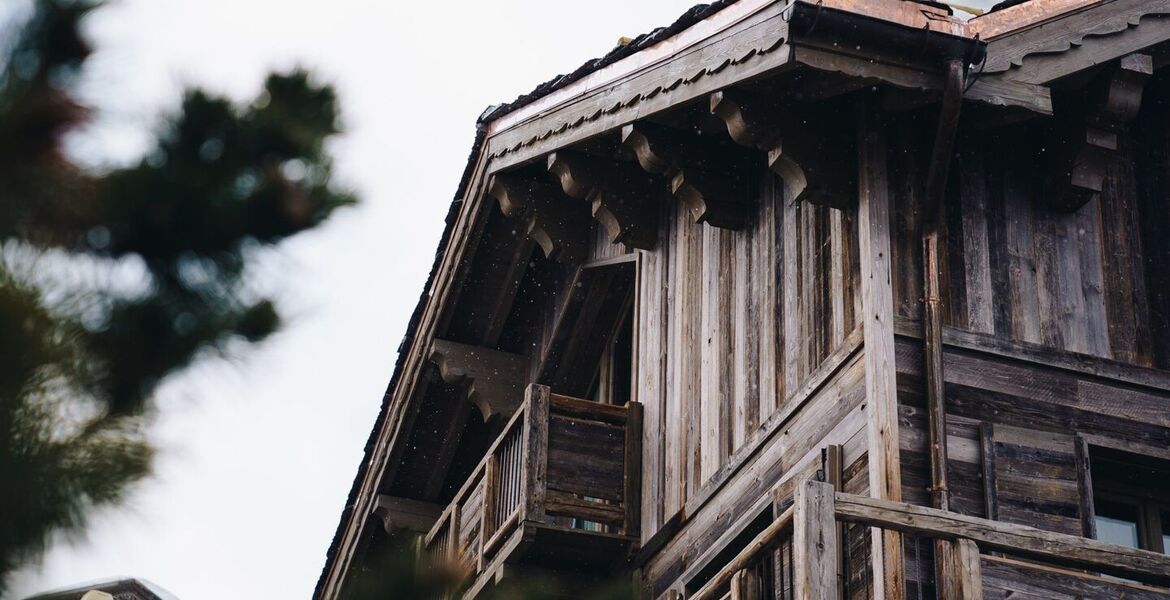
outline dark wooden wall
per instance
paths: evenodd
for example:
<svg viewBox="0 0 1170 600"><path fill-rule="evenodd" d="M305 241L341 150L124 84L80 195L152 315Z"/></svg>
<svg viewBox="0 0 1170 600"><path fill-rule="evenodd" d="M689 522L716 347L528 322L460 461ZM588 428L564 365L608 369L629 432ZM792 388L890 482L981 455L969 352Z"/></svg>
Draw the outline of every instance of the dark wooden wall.
<svg viewBox="0 0 1170 600"><path fill-rule="evenodd" d="M1170 304L1165 263L1167 256L1167 211L1170 195L1166 174L1170 167L1164 82L1147 88L1145 110L1122 138L1122 155L1108 170L1104 191L1075 212L1050 207L1050 196L1059 192L1047 179L1044 156L1051 139L1048 122L1040 120L987 131L967 131L959 138L947 203L944 307L947 325L1006 339L1118 360L1137 365L1170 368L1166 325ZM917 319L920 310L921 262L917 233L925 165L930 143L930 129L914 125L922 119L907 119L891 129L889 148L891 197L895 198L895 309L898 315Z"/></svg>
<svg viewBox="0 0 1170 600"><path fill-rule="evenodd" d="M1104 359L1092 359L1030 347L1012 348L990 337L965 335L963 347L949 346L945 352L948 429L948 465L953 511L1076 535L1090 535L1092 526L1091 477L1087 465L1094 448L1107 447L1170 459L1170 375L1136 369ZM907 501L928 505L929 467L920 341L910 337L898 338L897 355L903 495ZM908 578L911 588L916 584L913 570ZM916 571L929 578L929 568ZM1063 597L1052 588L1052 597Z"/></svg>

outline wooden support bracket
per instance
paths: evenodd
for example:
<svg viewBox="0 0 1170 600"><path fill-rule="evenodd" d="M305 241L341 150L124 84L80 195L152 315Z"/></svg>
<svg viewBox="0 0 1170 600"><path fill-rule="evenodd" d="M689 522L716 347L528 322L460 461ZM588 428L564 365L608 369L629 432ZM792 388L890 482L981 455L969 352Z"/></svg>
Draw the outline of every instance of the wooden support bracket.
<svg viewBox="0 0 1170 600"><path fill-rule="evenodd" d="M480 409L485 421L498 413L508 419L515 411L523 398L525 371L528 360L524 356L482 347L472 346L451 341L436 339L432 344L430 359L438 368L443 380L452 385L466 385L467 399Z"/></svg>
<svg viewBox="0 0 1170 600"><path fill-rule="evenodd" d="M441 505L407 498L379 494L372 512L381 519L387 533L402 529L425 534L429 532L442 514L445 507Z"/></svg>
<svg viewBox="0 0 1170 600"><path fill-rule="evenodd" d="M570 150L563 150L549 154L547 160L548 171L555 176L565 193L572 197L590 201L593 217L604 226L612 242L642 249L653 249L656 242L658 199L662 194L642 172L631 166L615 163Z"/></svg>
<svg viewBox="0 0 1170 600"><path fill-rule="evenodd" d="M510 175L499 174L492 177L488 184L488 193L496 198L503 213L521 223L523 232L539 245L546 257L568 264L575 264L581 261L587 251L589 224L589 215L587 209L549 183Z"/></svg>
<svg viewBox="0 0 1170 600"><path fill-rule="evenodd" d="M1049 192L1040 197L1053 207L1069 211L1076 211L1103 190L1106 174L1119 149L1120 136L1139 111L1145 84L1153 72L1153 60L1150 55L1134 54L1121 58L1117 64L1096 78L1083 95L1089 98L1084 105L1073 107L1059 117L1049 137Z"/></svg>
<svg viewBox="0 0 1170 600"><path fill-rule="evenodd" d="M735 160L719 157L709 142L663 127L647 123L627 124L621 131L621 142L646 172L664 177L676 198L681 201L696 223L707 223L713 226L730 229L740 229L746 224L751 214L750 189L743 165L737 165Z"/></svg>
<svg viewBox="0 0 1170 600"><path fill-rule="evenodd" d="M850 207L856 200L855 158L854 141L846 118L809 107L801 107L802 117L797 117L776 102L738 90L728 89L710 95L710 112L723 120L732 139L737 143L766 153L768 167L784 180L785 201L794 202L800 200L836 208Z"/></svg>

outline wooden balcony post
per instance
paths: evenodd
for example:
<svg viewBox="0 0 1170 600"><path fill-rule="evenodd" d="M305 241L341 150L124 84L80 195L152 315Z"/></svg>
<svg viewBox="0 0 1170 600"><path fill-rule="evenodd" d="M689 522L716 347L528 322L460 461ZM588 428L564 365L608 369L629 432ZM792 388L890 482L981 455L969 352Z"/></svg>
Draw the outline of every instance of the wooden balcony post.
<svg viewBox="0 0 1170 600"><path fill-rule="evenodd" d="M796 600L837 600L837 560L838 560L836 528L835 493L831 484L809 480L799 486L795 495L793 523L793 545Z"/></svg>
<svg viewBox="0 0 1170 600"><path fill-rule="evenodd" d="M751 568L739 570L733 577L731 583L731 600L762 600L762 592L760 579L756 572Z"/></svg>
<svg viewBox="0 0 1170 600"><path fill-rule="evenodd" d="M640 537L641 511L642 431L643 418L642 405L636 402L629 402L627 408L624 442L623 502L625 509L625 519L622 529L623 535Z"/></svg>
<svg viewBox="0 0 1170 600"><path fill-rule="evenodd" d="M947 592L948 596L947 600L983 600L980 550L976 543L969 539L958 539L952 543L952 553L953 557L952 566L954 573L951 579L955 583Z"/></svg>
<svg viewBox="0 0 1170 600"><path fill-rule="evenodd" d="M524 417L523 432L523 451L526 458L526 467L523 479L523 505L521 511L521 520L540 522L545 521L545 507L550 389L547 385L531 384L525 389L525 402L527 413Z"/></svg>

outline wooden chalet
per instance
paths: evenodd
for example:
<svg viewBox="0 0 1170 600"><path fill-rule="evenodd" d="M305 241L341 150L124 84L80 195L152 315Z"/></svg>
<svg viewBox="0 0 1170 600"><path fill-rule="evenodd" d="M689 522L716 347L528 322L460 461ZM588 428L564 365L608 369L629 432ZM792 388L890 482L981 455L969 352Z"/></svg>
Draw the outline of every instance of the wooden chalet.
<svg viewBox="0 0 1170 600"><path fill-rule="evenodd" d="M427 285L419 303L315 594L320 599L345 598L354 574L376 568L368 558L385 546L416 535L424 564L456 565L464 579L447 595L467 599L527 577L546 576L582 598L593 581L625 578L650 599L1170 599L1170 67L1170 0L1028 0L962 22L941 4L903 0L740 0L696 7L679 20L485 114Z"/></svg>

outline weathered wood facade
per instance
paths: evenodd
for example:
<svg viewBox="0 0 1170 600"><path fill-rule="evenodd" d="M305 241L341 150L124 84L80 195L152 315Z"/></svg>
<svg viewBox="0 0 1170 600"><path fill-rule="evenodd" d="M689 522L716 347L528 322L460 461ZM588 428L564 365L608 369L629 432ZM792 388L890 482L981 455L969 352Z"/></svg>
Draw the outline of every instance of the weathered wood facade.
<svg viewBox="0 0 1170 600"><path fill-rule="evenodd" d="M315 596L344 599L351 574L369 567L365 557L414 530L426 559L457 563L466 582L451 593L467 599L531 569L571 582L576 593L600 577L630 578L647 598L1170 598L1170 336L1170 42L1170 0L1030 0L963 23L937 5L898 0L742 0L695 9L677 23L487 114L438 254Z"/></svg>

